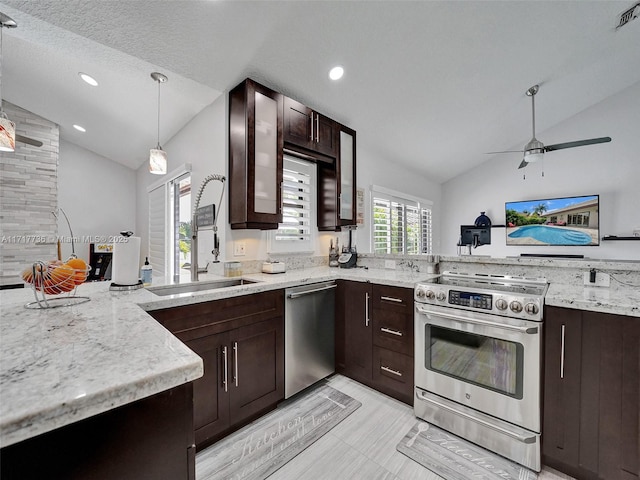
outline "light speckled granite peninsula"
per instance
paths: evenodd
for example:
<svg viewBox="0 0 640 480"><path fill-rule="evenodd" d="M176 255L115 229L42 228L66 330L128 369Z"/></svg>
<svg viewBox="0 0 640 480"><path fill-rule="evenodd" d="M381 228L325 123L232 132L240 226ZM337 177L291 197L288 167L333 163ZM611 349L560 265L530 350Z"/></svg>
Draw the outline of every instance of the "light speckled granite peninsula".
<svg viewBox="0 0 640 480"><path fill-rule="evenodd" d="M81 285L77 294L89 297L91 301L76 306L42 310L24 308L25 303L33 301L33 292L29 289L7 290L0 292L1 311L0 332L0 445L4 447L192 381L203 373L202 360L145 312L160 309L244 295L333 279L364 281L410 288L434 274L434 265L416 257L398 258L396 270L380 268L388 258L362 254L358 264L369 267L346 270L321 266L291 270L286 273L271 275L254 273L243 276L255 283L200 292L160 296L143 289L132 292L110 292L106 282ZM512 275L531 275L548 278L550 286L546 299L548 305L640 317L640 262L579 261L552 259L497 259L478 257L440 257L439 270L500 273ZM612 274L611 287L594 289L582 286L582 274L592 268ZM201 281L223 278L215 275L201 275ZM154 279L154 285L162 285L163 281Z"/></svg>

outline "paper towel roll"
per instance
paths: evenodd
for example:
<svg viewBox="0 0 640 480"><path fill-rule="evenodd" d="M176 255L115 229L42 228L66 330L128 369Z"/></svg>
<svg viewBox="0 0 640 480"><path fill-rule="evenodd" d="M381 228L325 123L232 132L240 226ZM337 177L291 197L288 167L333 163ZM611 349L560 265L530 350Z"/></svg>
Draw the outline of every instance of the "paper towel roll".
<svg viewBox="0 0 640 480"><path fill-rule="evenodd" d="M139 275L140 237L122 237L118 236L113 246L112 271L112 282L118 285L134 285L138 283Z"/></svg>

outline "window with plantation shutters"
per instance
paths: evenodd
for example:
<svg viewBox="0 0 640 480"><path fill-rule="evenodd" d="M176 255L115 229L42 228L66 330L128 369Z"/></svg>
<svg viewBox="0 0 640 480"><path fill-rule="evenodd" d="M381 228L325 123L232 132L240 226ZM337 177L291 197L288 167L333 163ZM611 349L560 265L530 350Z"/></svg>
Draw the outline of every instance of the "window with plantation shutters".
<svg viewBox="0 0 640 480"><path fill-rule="evenodd" d="M285 155L283 163L282 205L283 221L277 230L271 232L269 249L271 253L279 253L313 251L312 227L315 225L313 204L315 195L313 186L315 185L315 164L289 156Z"/></svg>
<svg viewBox="0 0 640 480"><path fill-rule="evenodd" d="M190 265L191 219L191 164L184 164L147 188L149 204L148 245L148 251L149 261L153 269L153 276L170 276L175 277L182 273L187 272Z"/></svg>
<svg viewBox="0 0 640 480"><path fill-rule="evenodd" d="M148 193L149 205L149 260L156 275L163 276L166 274L166 255L167 233L166 216L167 218L167 185L163 184Z"/></svg>
<svg viewBox="0 0 640 480"><path fill-rule="evenodd" d="M415 199L403 198L399 194L380 187L372 187L372 198L373 210L372 214L373 242L373 252L379 254L432 254L432 219L431 202Z"/></svg>

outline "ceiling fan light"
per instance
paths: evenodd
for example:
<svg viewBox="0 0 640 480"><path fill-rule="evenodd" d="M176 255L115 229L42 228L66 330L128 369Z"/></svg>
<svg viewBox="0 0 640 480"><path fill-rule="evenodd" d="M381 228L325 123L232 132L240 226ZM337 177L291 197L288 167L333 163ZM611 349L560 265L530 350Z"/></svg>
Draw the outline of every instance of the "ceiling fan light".
<svg viewBox="0 0 640 480"><path fill-rule="evenodd" d="M153 174L162 175L167 174L167 154L158 144L158 147L154 149L150 149L149 164L149 172Z"/></svg>
<svg viewBox="0 0 640 480"><path fill-rule="evenodd" d="M1 112L0 119L0 151L7 152L15 152L15 123L9 120L3 112Z"/></svg>
<svg viewBox="0 0 640 480"><path fill-rule="evenodd" d="M534 149L536 150L525 151L524 156L524 160L528 163L534 163L542 160L543 159L544 151L541 149Z"/></svg>

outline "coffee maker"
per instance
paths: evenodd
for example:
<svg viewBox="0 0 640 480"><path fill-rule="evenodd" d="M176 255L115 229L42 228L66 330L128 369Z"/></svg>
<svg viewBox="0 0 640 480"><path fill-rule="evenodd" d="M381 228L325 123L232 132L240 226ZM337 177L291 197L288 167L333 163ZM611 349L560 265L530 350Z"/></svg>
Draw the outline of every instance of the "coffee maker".
<svg viewBox="0 0 640 480"><path fill-rule="evenodd" d="M343 246L342 253L339 255L338 260L339 267L344 268L351 268L356 267L357 259L357 251L352 238L353 230L357 227L353 226L347 227L349 231L349 237L348 246Z"/></svg>

